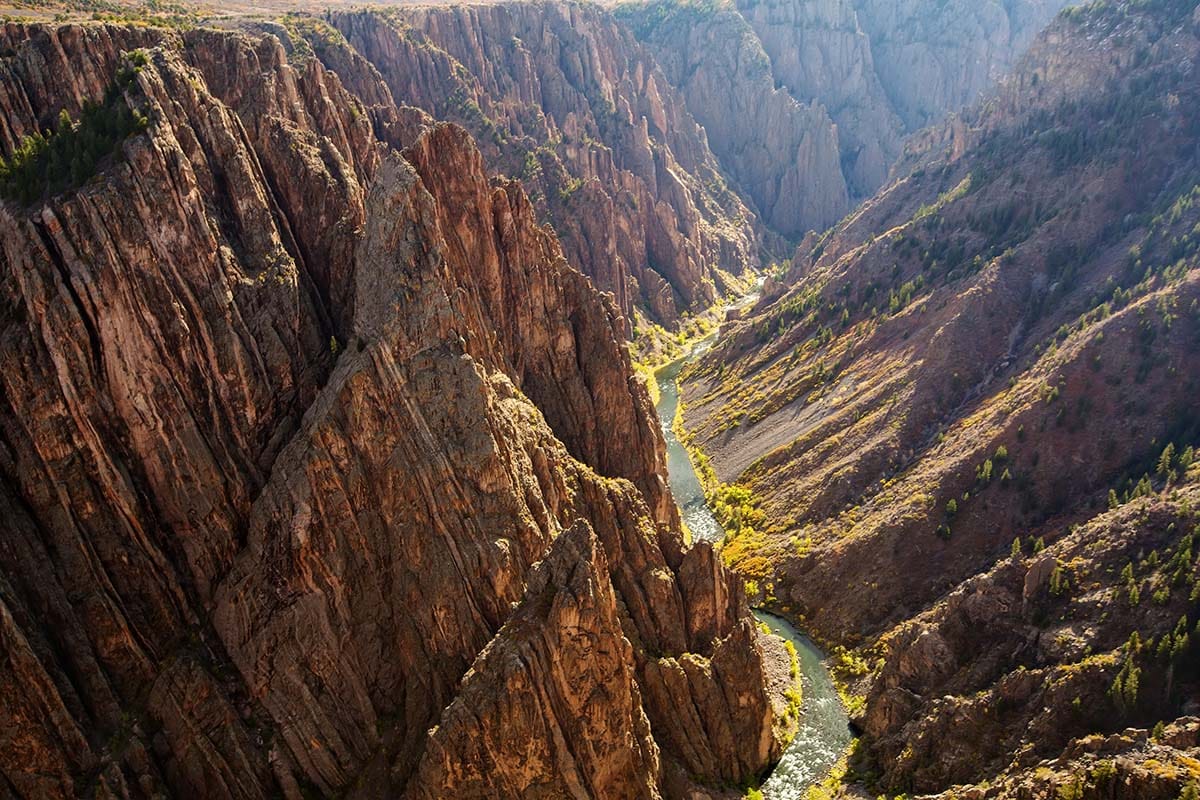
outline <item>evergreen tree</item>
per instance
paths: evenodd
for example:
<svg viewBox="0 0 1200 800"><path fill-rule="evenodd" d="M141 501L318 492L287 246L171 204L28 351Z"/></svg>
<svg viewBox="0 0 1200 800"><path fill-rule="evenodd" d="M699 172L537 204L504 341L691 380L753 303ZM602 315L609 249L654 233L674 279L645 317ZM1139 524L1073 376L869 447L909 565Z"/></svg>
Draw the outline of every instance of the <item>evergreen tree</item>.
<svg viewBox="0 0 1200 800"><path fill-rule="evenodd" d="M1168 477L1172 471L1175 458L1175 447L1173 443L1169 443L1166 447L1159 458L1157 470L1160 477Z"/></svg>

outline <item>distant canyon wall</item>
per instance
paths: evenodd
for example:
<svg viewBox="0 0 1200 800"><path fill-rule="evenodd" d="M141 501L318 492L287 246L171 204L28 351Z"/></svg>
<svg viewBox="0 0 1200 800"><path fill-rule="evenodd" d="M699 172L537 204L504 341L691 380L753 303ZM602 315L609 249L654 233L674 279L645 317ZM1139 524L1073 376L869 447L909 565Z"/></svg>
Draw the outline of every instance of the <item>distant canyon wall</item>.
<svg viewBox="0 0 1200 800"><path fill-rule="evenodd" d="M796 241L810 230L823 231L884 184L908 134L939 121L946 113L967 106L1006 74L1036 35L1064 4L1064 0L1020 0L1016 3L847 0L744 0L734 3L660 1L617 5L616 14L646 43L687 102L688 111L708 130L710 147L765 223L777 232Z"/></svg>

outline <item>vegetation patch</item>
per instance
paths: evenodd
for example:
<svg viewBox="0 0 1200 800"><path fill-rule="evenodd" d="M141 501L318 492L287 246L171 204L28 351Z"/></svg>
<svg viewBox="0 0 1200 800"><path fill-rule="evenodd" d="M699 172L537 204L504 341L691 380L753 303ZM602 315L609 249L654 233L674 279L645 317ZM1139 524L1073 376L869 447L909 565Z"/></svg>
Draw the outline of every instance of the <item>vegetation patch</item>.
<svg viewBox="0 0 1200 800"><path fill-rule="evenodd" d="M771 563L763 552L768 542L765 531L766 515L761 509L761 500L746 486L719 482L708 457L695 445L694 437L682 430L680 413L676 420L676 434L688 451L697 475L704 490L709 507L725 532L721 555L726 564L745 578L758 595L758 587L763 584L769 599L772 589L769 579L774 575Z"/></svg>
<svg viewBox="0 0 1200 800"><path fill-rule="evenodd" d="M28 206L44 198L81 186L96 173L105 160L117 155L125 139L148 128L149 119L128 104L124 91L134 84L136 73L148 62L145 52L136 51L129 56L129 66L122 69L100 103L85 100L79 119L75 120L65 108L59 115L55 129L44 133L40 131L26 137L9 158L0 158L0 196Z"/></svg>
<svg viewBox="0 0 1200 800"><path fill-rule="evenodd" d="M692 23L714 17L727 4L721 0L658 0L650 3L632 2L622 3L616 7L615 14L630 25L638 39L647 39L665 25L682 22Z"/></svg>

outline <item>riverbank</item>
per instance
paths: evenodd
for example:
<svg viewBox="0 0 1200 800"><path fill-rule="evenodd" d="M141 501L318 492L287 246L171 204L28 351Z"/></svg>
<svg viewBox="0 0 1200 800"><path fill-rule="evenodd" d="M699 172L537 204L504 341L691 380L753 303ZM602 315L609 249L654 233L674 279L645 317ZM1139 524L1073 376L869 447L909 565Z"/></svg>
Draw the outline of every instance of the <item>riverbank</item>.
<svg viewBox="0 0 1200 800"><path fill-rule="evenodd" d="M794 653L800 685L798 729L779 762L759 791L766 800L803 800L810 789L823 781L847 751L852 741L848 717L835 684L825 664L825 656L814 643L785 619L764 611L755 611L756 617L787 644L789 654ZM718 546L725 540L725 530L709 506L704 486L688 449L680 439L676 424L680 403L678 377L683 368L707 349L720 333L714 332L689 346L689 352L655 371L656 407L667 448L668 479L685 524L693 538L712 542ZM738 308L755 301L755 294L726 308ZM796 705L793 693L788 706Z"/></svg>
<svg viewBox="0 0 1200 800"><path fill-rule="evenodd" d="M804 800L810 788L822 782L848 750L853 740L846 711L833 680L826 666L824 654L812 641L785 619L765 611L755 610L755 616L794 648L801 676L802 694L799 729L780 761L760 789L765 800Z"/></svg>
<svg viewBox="0 0 1200 800"><path fill-rule="evenodd" d="M698 343L714 334L733 308L744 307L748 297L756 302L766 278L757 271L748 271L743 279L734 281L729 294L706 309L692 315L685 314L679 321L677 328L673 332L649 320L637 311L634 315L630 348L636 371L644 377L652 377L657 371L679 359L689 357ZM647 384L653 386L653 379Z"/></svg>

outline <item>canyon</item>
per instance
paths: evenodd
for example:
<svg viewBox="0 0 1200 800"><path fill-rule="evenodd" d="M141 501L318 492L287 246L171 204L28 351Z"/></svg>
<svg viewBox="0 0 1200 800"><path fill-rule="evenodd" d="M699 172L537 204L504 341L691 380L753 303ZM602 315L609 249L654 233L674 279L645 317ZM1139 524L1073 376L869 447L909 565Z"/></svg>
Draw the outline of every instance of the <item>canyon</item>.
<svg viewBox="0 0 1200 800"><path fill-rule="evenodd" d="M1058 17L993 97L911 140L892 182L823 237L809 237L757 305L727 324L716 347L682 374L683 424L709 469L708 494L729 529L722 556L773 604L838 651L843 679L856 691L860 738L850 771L886 793L990 797L1180 797L1196 790L1197 658L1196 464L1199 302L1197 260L1195 69L1200 30L1195 4L1164 2L1083 7Z"/></svg>
<svg viewBox="0 0 1200 800"><path fill-rule="evenodd" d="M1200 792L1200 460L1200 269L1199 9L1193 0L1120 0L1061 10L1066 0L661 0L308 6L19 0L0 22L0 797L591 798L889 797L1194 800Z"/></svg>

